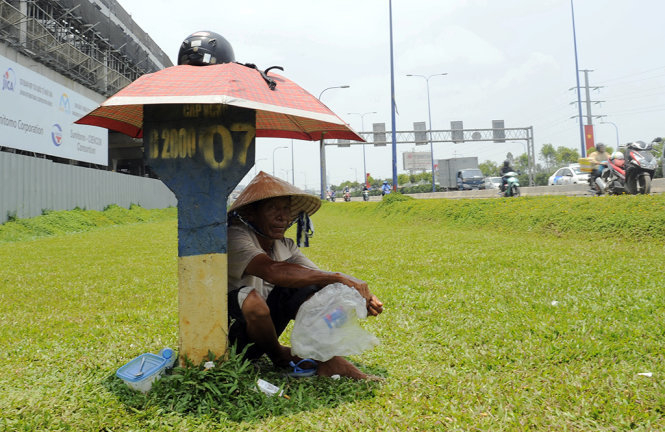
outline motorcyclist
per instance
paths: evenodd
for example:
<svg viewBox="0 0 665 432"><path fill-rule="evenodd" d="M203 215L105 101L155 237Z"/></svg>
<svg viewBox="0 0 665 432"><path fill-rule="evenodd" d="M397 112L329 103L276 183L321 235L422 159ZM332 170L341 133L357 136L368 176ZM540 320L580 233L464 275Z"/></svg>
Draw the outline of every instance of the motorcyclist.
<svg viewBox="0 0 665 432"><path fill-rule="evenodd" d="M369 188L367 184L363 184L362 195L364 201L368 201L369 199Z"/></svg>
<svg viewBox="0 0 665 432"><path fill-rule="evenodd" d="M391 190L390 185L389 187L388 181L383 181L382 190L382 196L384 196L388 194L390 194Z"/></svg>
<svg viewBox="0 0 665 432"><path fill-rule="evenodd" d="M592 165L592 170L590 174L589 183L593 188L595 183L596 178L600 177L605 166L601 163L610 160L610 155L606 151L606 146L602 143L598 143L595 148L595 151L588 155L588 157L591 161Z"/></svg>
<svg viewBox="0 0 665 432"><path fill-rule="evenodd" d="M343 194L345 201L350 201L350 189L348 185L344 187Z"/></svg>
<svg viewBox="0 0 665 432"><path fill-rule="evenodd" d="M605 144L599 142L596 146L596 151L595 151L589 155L589 159L591 159L591 162L595 165L592 173L590 174L593 176L598 177L603 170L603 165L601 165L602 162L606 162L610 157L605 148Z"/></svg>
<svg viewBox="0 0 665 432"><path fill-rule="evenodd" d="M500 191L501 189L501 192L505 192L505 188L507 184L507 178L506 174L510 172L514 172L515 171L511 165L509 160L506 159L503 163L503 165L500 170L501 179L502 179Z"/></svg>

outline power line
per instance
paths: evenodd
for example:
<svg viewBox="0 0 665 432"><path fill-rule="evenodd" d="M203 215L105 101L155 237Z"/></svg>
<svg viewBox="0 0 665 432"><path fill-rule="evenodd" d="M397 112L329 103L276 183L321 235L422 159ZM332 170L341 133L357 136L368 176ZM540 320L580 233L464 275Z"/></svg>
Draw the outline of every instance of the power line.
<svg viewBox="0 0 665 432"><path fill-rule="evenodd" d="M654 90L659 89L665 88L665 84L661 86L654 87L647 89L641 90L628 93L620 94L617 96L608 98L608 101L625 100L640 98L649 97L661 94L665 94L665 92L654 92Z"/></svg>
<svg viewBox="0 0 665 432"><path fill-rule="evenodd" d="M603 84L609 82L620 81L626 78L630 78L655 71L659 70L665 72L665 66L662 66L644 71L618 77L612 78L605 80ZM653 77L637 79L633 81L628 81L631 82L644 81L644 80L656 78L660 76L664 76L665 74L664 72L663 74L657 75Z"/></svg>
<svg viewBox="0 0 665 432"><path fill-rule="evenodd" d="M665 111L665 104L656 106L636 108L632 110L618 111L612 115L620 116L640 114L658 112Z"/></svg>

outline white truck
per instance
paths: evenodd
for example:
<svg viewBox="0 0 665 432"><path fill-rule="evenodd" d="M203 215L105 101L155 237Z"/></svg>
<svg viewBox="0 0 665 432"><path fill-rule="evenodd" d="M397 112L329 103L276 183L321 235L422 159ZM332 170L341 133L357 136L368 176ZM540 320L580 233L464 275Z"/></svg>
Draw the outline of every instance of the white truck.
<svg viewBox="0 0 665 432"><path fill-rule="evenodd" d="M450 190L462 190L485 189L485 184L484 177L478 166L478 157L460 157L462 158L438 159L437 179L440 187Z"/></svg>

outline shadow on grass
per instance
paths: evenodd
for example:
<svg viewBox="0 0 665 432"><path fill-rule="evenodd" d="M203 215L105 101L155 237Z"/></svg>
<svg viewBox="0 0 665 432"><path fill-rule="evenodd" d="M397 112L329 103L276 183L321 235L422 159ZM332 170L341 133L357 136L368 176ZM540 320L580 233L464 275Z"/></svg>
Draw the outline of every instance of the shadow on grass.
<svg viewBox="0 0 665 432"><path fill-rule="evenodd" d="M381 382L359 381L348 379L335 380L321 377L301 378L289 378L285 370L274 369L265 357L254 363L242 360L236 355L223 362L217 362L214 369L206 370L202 367L176 368L153 384L151 391L145 394L132 390L120 379L113 375L105 379L104 386L133 412L147 411L155 407L185 416L192 415L208 418L215 421L254 422L272 416L283 416L323 408L332 408L344 404L372 398L381 386ZM255 389L255 382L260 378L282 388L288 397L269 397ZM387 376L387 370L359 365L360 370L383 377Z"/></svg>

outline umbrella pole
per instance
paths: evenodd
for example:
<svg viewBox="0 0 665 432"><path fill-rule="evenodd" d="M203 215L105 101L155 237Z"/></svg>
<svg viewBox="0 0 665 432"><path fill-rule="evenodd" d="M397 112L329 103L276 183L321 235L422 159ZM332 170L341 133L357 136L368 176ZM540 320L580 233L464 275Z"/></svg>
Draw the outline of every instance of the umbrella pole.
<svg viewBox="0 0 665 432"><path fill-rule="evenodd" d="M181 366L186 358L196 365L207 359L210 352L217 358L226 356L228 340L227 223L226 207L229 194L254 164L255 152L255 111L226 105L176 104L170 105L144 105L144 152L146 163L173 192L178 200L178 277L179 299L179 357Z"/></svg>

